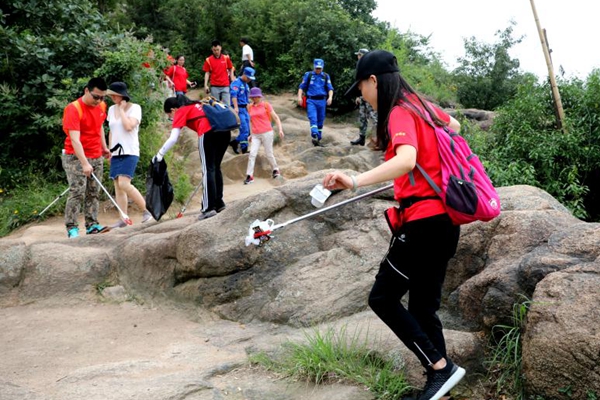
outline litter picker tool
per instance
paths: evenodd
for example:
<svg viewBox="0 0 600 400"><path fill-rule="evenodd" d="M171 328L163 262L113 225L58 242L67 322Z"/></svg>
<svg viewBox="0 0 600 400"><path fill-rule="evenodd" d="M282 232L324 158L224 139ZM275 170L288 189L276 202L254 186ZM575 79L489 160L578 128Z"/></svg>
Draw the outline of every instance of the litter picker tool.
<svg viewBox="0 0 600 400"><path fill-rule="evenodd" d="M271 235L273 231L314 216L324 213L328 211L342 206L374 195L387 190L393 188L393 184L388 185L360 195L354 197L335 204L287 221L280 224L275 224L273 220L269 219L262 221L258 220L258 219L251 223L245 241L246 246L253 244L257 246L261 246L271 239Z"/></svg>
<svg viewBox="0 0 600 400"><path fill-rule="evenodd" d="M67 188L55 199L45 208L37 215L38 218L50 208L64 196L69 190L69 188Z"/></svg>
<svg viewBox="0 0 600 400"><path fill-rule="evenodd" d="M94 179L99 185L108 197L118 210L120 214L123 221L128 225L132 225L133 223L129 217L123 211L112 197L92 171L91 175Z"/></svg>
<svg viewBox="0 0 600 400"><path fill-rule="evenodd" d="M176 218L181 218L186 210L187 207L190 203L192 199L196 194L202 185L202 180L195 189L178 214L177 214Z"/></svg>

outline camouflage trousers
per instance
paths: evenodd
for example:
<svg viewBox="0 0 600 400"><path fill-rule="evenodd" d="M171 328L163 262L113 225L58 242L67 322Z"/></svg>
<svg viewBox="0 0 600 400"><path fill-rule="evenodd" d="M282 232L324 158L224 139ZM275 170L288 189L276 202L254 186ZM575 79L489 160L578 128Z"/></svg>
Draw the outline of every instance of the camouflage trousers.
<svg viewBox="0 0 600 400"><path fill-rule="evenodd" d="M374 126L376 126L378 117L376 112L368 102L361 98L359 105L359 121L360 127L359 134L364 137L366 136L368 125L368 120L370 117L373 122Z"/></svg>
<svg viewBox="0 0 600 400"><path fill-rule="evenodd" d="M66 173L69 186L69 193L66 204L65 211L65 223L67 230L78 225L78 218L82 202L84 202L84 208L85 224L86 228L98 223L97 217L99 206L99 195L100 187L92 177L88 178L83 174L81 163L75 155L69 154L62 154L62 166ZM87 159L93 168L93 173L101 182L103 174L103 157L92 159Z"/></svg>

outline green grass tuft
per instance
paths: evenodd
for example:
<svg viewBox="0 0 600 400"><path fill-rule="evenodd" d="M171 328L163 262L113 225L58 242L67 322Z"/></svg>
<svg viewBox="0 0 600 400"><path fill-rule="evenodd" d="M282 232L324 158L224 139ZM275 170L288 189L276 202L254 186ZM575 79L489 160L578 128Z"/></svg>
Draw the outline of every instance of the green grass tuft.
<svg viewBox="0 0 600 400"><path fill-rule="evenodd" d="M289 342L284 343L281 354L275 357L270 357L263 353L253 354L250 359L252 363L260 365L267 369L281 374L285 376L312 382L316 384L339 383L355 384L366 387L378 400L398 399L410 389L402 372L398 371L393 361L385 358L382 354L369 348L366 334L362 340L359 332L349 335L345 327L337 331L331 328L323 332L316 329L305 333L305 341L301 343Z"/></svg>

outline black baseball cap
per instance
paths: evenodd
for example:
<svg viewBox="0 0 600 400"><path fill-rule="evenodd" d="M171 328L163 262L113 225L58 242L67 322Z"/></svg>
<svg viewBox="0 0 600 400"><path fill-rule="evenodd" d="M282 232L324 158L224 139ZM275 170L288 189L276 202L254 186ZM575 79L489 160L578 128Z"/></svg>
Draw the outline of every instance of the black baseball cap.
<svg viewBox="0 0 600 400"><path fill-rule="evenodd" d="M367 78L371 75L378 75L391 72L399 72L399 69L396 57L390 52L383 50L373 50L362 56L358 62L356 68L355 81L345 94L348 97L354 97L360 95L358 87L359 82Z"/></svg>

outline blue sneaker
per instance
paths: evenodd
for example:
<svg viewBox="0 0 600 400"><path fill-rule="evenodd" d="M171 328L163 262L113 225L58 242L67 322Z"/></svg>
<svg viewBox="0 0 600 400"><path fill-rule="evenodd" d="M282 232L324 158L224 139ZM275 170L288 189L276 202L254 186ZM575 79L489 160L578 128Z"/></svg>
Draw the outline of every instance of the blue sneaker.
<svg viewBox="0 0 600 400"><path fill-rule="evenodd" d="M79 230L77 227L73 227L69 229L68 228L67 235L68 233L68 238L72 239L75 238L79 237Z"/></svg>
<svg viewBox="0 0 600 400"><path fill-rule="evenodd" d="M93 224L86 229L86 234L88 235L93 234L104 233L109 231L110 229L109 227L105 227L101 225L97 224Z"/></svg>

